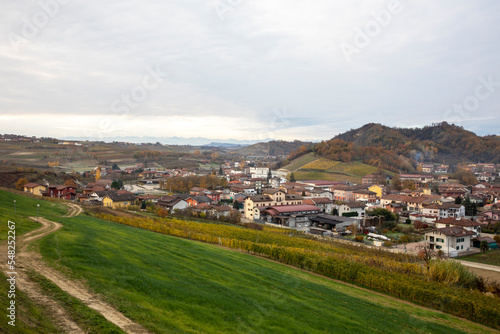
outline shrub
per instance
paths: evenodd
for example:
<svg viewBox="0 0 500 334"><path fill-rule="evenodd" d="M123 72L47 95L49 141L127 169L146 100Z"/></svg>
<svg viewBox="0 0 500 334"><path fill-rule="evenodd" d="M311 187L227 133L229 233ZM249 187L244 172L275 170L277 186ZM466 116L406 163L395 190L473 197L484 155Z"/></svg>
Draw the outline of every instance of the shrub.
<svg viewBox="0 0 500 334"><path fill-rule="evenodd" d="M500 243L500 235L495 235L494 238L494 240L498 243Z"/></svg>
<svg viewBox="0 0 500 334"><path fill-rule="evenodd" d="M386 247L390 247L394 244L390 241L384 241L383 246Z"/></svg>
<svg viewBox="0 0 500 334"><path fill-rule="evenodd" d="M401 243L407 243L411 241L411 240L410 236L406 235L404 235L399 238L399 239Z"/></svg>
<svg viewBox="0 0 500 334"><path fill-rule="evenodd" d="M364 241L364 237L360 235L358 235L354 237L354 241L358 242L362 242Z"/></svg>
<svg viewBox="0 0 500 334"><path fill-rule="evenodd" d="M432 260L429 265L429 269L427 273L428 276L431 280L446 283L444 284L456 285L468 288L477 288L477 276L460 263L460 262L452 260Z"/></svg>

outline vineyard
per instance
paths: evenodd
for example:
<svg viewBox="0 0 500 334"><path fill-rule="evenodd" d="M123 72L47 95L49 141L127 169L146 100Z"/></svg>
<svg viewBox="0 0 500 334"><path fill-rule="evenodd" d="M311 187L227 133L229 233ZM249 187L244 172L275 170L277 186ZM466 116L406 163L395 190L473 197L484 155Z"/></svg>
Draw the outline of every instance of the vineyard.
<svg viewBox="0 0 500 334"><path fill-rule="evenodd" d="M315 153L308 153L294 160L289 164L283 167L283 169L286 169L292 172L300 168L305 165L314 161L318 159L314 154Z"/></svg>
<svg viewBox="0 0 500 334"><path fill-rule="evenodd" d="M341 163L338 161L334 161L323 158L320 158L301 167L301 169L323 170L329 170Z"/></svg>
<svg viewBox="0 0 500 334"><path fill-rule="evenodd" d="M162 220L149 218L133 219L99 214L98 218L173 236L190 239L243 251L261 256L336 279L386 293L395 297L407 300L494 327L500 329L500 299L490 294L485 294L487 287L477 285L469 280L462 280L459 276L454 280L455 284L433 279L428 273L426 268L415 256L399 253L391 253L351 245L339 244L333 241L317 241L292 234L287 230L266 229L262 231L217 225L181 221L173 219Z"/></svg>

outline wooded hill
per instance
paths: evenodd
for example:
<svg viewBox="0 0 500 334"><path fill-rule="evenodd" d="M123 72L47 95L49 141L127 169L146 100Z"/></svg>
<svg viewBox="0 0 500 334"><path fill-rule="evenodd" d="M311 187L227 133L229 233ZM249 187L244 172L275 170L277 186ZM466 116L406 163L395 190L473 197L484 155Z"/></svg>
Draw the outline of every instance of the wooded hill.
<svg viewBox="0 0 500 334"><path fill-rule="evenodd" d="M314 152L329 159L344 161L359 160L371 165L391 170L397 170L405 172L410 172L415 170L417 162L455 163L460 162L479 162L500 163L500 138L495 135L482 137L455 125L444 122L421 128L393 128L379 124L369 123L360 128L351 130L337 136L328 141L322 142L314 146Z"/></svg>

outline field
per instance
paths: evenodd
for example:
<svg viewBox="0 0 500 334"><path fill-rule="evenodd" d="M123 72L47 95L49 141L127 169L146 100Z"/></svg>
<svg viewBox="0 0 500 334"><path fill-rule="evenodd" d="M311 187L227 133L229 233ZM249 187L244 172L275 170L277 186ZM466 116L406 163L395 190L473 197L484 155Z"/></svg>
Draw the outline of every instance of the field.
<svg viewBox="0 0 500 334"><path fill-rule="evenodd" d="M2 222L0 225L0 241L7 240L7 220L15 221L16 225L16 235L21 235L39 227L39 224L27 218L28 217L37 217L37 204L40 204L39 211L40 216L57 219L56 217L66 214L67 210L67 207L61 203L42 200L42 199L31 198L1 190L0 191L0 218ZM16 200L15 207L16 207L14 212L14 200ZM52 203L55 206L52 208Z"/></svg>
<svg viewBox="0 0 500 334"><path fill-rule="evenodd" d="M460 260L481 263L485 264L492 265L500 266L500 249L496 249L492 250L489 250L486 254L480 253L464 257L461 257Z"/></svg>
<svg viewBox="0 0 500 334"><path fill-rule="evenodd" d="M309 153L292 161L292 162L288 165L283 168L294 172L294 175L297 180L323 180L359 183L363 176L377 172L379 168L368 165L358 161L344 162L331 160L323 158L319 158L312 153Z"/></svg>
<svg viewBox="0 0 500 334"><path fill-rule="evenodd" d="M283 167L283 169L286 169L292 172L293 172L305 165L318 159L314 154L315 153L308 153L294 160L288 165Z"/></svg>
<svg viewBox="0 0 500 334"><path fill-rule="evenodd" d="M120 311L156 333L233 333L237 332L302 333L354 333L392 332L396 329L409 333L431 332L436 333L486 333L495 331L447 315L424 309L387 297L343 284L263 259L211 245L168 236L88 217L62 218L65 228L43 239L40 244L41 253L56 267L60 267L76 279L85 279L91 288L100 293Z"/></svg>

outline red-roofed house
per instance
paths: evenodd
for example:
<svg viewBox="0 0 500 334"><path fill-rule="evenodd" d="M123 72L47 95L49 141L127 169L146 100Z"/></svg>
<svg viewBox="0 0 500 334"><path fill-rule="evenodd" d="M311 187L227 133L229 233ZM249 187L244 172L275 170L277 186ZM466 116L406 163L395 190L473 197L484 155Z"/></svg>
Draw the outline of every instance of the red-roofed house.
<svg viewBox="0 0 500 334"><path fill-rule="evenodd" d="M28 192L35 195L40 196L46 191L46 187L42 185L35 183L29 183L25 185L24 186L24 192Z"/></svg>

